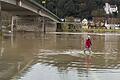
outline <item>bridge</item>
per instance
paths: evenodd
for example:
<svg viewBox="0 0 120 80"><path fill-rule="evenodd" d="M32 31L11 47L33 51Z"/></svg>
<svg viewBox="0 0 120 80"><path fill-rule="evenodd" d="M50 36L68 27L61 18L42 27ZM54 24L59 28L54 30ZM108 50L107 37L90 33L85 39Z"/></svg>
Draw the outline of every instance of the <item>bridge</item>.
<svg viewBox="0 0 120 80"><path fill-rule="evenodd" d="M56 29L56 24L60 22L60 18L58 17L50 11L44 7L33 0L0 0L0 23L1 29L5 27L11 27L10 30L12 31L16 30L21 31L19 30L34 31L44 31L42 32L51 31L55 31Z"/></svg>

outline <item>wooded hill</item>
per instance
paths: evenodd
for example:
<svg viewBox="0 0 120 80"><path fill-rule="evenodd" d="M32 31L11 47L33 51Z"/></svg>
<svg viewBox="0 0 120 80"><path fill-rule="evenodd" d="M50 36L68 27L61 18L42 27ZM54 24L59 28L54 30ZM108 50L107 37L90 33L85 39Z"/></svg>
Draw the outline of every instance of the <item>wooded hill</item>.
<svg viewBox="0 0 120 80"><path fill-rule="evenodd" d="M79 18L86 18L90 19L92 17L105 17L106 15L106 14L103 8L106 2L112 5L117 5L119 12L118 14L114 14L109 16L116 17L120 17L120 0L34 0L37 2L41 4L54 13L61 18L63 18L71 16ZM46 1L46 3L44 4L42 4L42 1Z"/></svg>

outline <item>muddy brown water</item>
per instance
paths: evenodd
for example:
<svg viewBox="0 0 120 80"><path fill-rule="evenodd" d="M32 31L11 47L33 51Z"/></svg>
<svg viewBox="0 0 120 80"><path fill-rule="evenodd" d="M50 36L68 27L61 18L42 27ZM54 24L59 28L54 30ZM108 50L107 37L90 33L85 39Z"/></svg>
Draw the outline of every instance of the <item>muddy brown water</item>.
<svg viewBox="0 0 120 80"><path fill-rule="evenodd" d="M120 80L120 35L118 34L101 34L103 35L95 34L89 34L91 36L92 44L92 54L90 55L85 55L83 52L84 46L84 42L87 36L87 34L45 34L46 35L39 33L16 33L15 35L11 36L5 36L0 38L0 48L1 46L0 53L1 51L0 58L0 80Z"/></svg>

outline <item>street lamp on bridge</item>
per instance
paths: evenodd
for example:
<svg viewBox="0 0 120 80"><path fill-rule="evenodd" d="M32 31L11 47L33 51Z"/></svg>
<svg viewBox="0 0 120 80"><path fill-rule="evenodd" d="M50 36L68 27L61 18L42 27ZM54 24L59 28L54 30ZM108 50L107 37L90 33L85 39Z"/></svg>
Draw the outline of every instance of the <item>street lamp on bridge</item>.
<svg viewBox="0 0 120 80"><path fill-rule="evenodd" d="M42 3L45 8L46 6L46 0L42 0Z"/></svg>

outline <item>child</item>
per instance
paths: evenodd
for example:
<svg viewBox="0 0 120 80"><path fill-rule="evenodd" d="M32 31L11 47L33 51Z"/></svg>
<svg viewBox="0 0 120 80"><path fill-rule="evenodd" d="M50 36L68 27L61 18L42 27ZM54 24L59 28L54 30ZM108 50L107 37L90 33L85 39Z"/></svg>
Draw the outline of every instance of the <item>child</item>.
<svg viewBox="0 0 120 80"><path fill-rule="evenodd" d="M90 53L91 49L91 45L92 45L91 41L90 36L88 36L85 42L85 47L84 54L85 52L85 51L89 51L90 54L91 52Z"/></svg>

